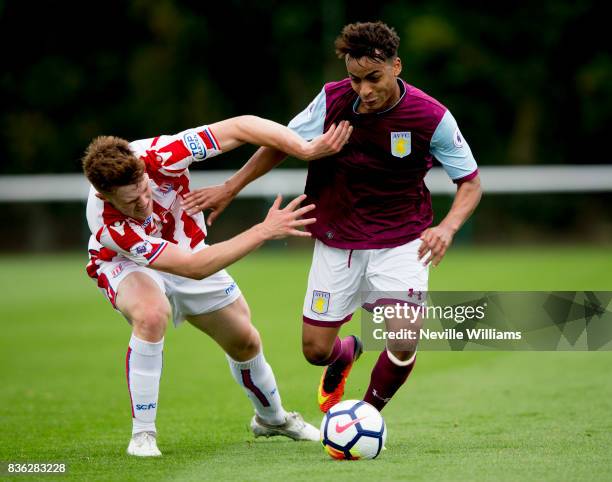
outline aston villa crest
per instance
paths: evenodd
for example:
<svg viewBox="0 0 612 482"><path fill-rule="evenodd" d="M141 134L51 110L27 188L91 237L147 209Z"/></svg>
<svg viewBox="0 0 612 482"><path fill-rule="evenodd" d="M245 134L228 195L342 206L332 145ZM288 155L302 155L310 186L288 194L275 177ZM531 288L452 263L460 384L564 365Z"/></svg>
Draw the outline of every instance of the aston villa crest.
<svg viewBox="0 0 612 482"><path fill-rule="evenodd" d="M401 158L408 156L411 152L411 132L391 132L391 151L392 155L396 157Z"/></svg>
<svg viewBox="0 0 612 482"><path fill-rule="evenodd" d="M324 314L328 312L330 297L330 293L316 290L314 290L313 293L311 308L313 312L320 314Z"/></svg>

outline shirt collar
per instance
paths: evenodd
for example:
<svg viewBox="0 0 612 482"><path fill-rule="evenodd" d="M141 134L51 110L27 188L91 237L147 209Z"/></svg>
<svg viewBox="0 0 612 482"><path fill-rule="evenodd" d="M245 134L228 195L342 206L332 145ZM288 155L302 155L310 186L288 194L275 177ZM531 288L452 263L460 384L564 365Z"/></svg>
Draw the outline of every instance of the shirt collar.
<svg viewBox="0 0 612 482"><path fill-rule="evenodd" d="M401 102L404 97L406 93L406 88L404 82L398 78L397 81L399 85L400 89L400 96L398 100L394 104L388 108L382 111L373 113L361 113L357 110L359 106L360 102L360 98L358 95L353 105L353 112L358 115L382 114L386 113L393 109Z"/></svg>

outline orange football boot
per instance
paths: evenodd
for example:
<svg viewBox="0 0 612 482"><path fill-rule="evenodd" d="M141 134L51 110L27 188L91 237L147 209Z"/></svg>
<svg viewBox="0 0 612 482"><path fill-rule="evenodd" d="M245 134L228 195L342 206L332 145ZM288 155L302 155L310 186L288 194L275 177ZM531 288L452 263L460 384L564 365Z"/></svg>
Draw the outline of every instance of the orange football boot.
<svg viewBox="0 0 612 482"><path fill-rule="evenodd" d="M355 348L352 362L340 370L332 365L326 367L322 375L318 389L318 402L320 410L325 413L333 406L341 401L344 394L346 381L354 363L361 355L363 351L363 345L361 341L357 336L351 335L354 339L354 344Z"/></svg>

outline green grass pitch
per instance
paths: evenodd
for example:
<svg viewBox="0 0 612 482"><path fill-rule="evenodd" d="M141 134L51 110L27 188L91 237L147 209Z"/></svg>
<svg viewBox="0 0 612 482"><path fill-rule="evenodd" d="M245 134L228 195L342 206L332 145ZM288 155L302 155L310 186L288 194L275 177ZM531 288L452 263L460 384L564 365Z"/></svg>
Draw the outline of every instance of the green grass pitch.
<svg viewBox="0 0 612 482"><path fill-rule="evenodd" d="M232 380L223 355L213 342L187 324L167 332L158 416L159 445L164 455L161 459L133 459L125 454L131 427L129 403L124 370L124 358L129 335L128 325L113 311L84 273L84 255L0 257L0 311L2 327L0 342L0 461L65 461L70 469L65 478L96 480L428 480L601 480L612 477L612 353L422 352L413 376L384 411L389 430L388 449L375 461L341 462L330 460L319 444L275 439L254 441L246 426L252 414L247 399ZM322 418L316 407L316 389L321 369L307 365L300 352L301 307L311 253L281 249L258 252L230 269L249 301L255 323L263 337L267 358L274 368L286 408L301 411L306 419L317 425ZM431 276L431 289L472 290L612 290L612 257L609 249L586 247L569 248L454 248ZM376 354L367 352L355 367L347 386L346 398L362 398ZM345 332L360 330L355 322L344 327Z"/></svg>

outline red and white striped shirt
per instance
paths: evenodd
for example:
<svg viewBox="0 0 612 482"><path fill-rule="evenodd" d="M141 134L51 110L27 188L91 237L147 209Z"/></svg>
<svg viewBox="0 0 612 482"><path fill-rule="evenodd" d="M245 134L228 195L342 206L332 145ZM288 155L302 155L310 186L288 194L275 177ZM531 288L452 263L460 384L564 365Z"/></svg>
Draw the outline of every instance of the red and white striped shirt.
<svg viewBox="0 0 612 482"><path fill-rule="evenodd" d="M188 169L191 163L209 158L221 153L220 147L213 134L207 126L193 128L172 136L163 136L131 142L129 147L145 164L153 196L153 213L144 222L133 219L121 213L109 203L96 197L96 190L91 187L87 204L87 219L92 235L89 242L90 261L87 268L89 275L96 278L101 263L105 261L117 261L121 256L144 266L153 262L165 248L169 242L187 250L199 249L204 243L206 229L203 212L191 216L186 213L181 206L179 198L189 192L190 173Z"/></svg>

